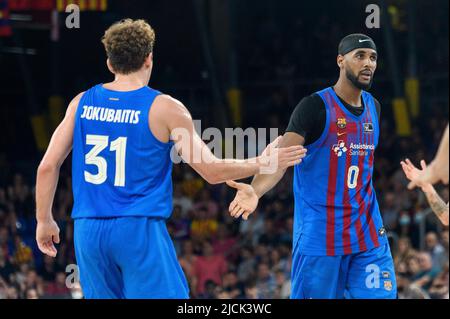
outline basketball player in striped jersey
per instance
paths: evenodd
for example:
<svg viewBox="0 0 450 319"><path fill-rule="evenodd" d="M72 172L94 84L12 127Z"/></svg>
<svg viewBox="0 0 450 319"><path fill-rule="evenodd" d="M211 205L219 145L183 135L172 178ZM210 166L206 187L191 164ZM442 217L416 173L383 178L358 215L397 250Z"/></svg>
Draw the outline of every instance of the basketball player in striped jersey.
<svg viewBox="0 0 450 319"><path fill-rule="evenodd" d="M370 89L377 64L377 51L374 41L368 36L361 34L351 34L342 39L338 48L337 64L340 70L339 78L336 84L304 98L294 110L286 132L280 142L282 146L305 145L309 152L300 165L294 167L293 191L295 199L291 298L396 298L396 280L391 253L372 181L374 153L378 144L380 103L366 90ZM229 208L231 216L247 218L256 209L259 198L275 186L286 172L282 169L271 175L256 175L250 185L228 181L228 185L237 189L237 193Z"/></svg>

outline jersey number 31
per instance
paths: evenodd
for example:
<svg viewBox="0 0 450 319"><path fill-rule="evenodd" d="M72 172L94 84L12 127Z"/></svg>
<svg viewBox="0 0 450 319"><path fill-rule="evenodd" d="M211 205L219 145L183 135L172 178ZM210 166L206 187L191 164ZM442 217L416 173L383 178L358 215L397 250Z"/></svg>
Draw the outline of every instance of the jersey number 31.
<svg viewBox="0 0 450 319"><path fill-rule="evenodd" d="M107 178L107 164L106 159L98 155L101 151L108 147L109 143L109 137L102 135L86 135L86 144L95 146L85 155L85 163L88 165L93 165L97 166L98 172L97 174L91 174L90 172L84 171L84 177L86 182L98 185L104 183ZM125 160L127 137L119 137L111 142L109 150L115 152L116 152L116 164L114 186L125 187Z"/></svg>

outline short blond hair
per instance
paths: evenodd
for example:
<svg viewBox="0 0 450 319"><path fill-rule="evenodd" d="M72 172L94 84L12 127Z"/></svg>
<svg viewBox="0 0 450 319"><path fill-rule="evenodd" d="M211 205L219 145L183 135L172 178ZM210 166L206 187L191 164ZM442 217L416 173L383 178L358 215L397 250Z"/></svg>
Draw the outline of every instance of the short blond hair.
<svg viewBox="0 0 450 319"><path fill-rule="evenodd" d="M114 71L121 74L127 74L138 71L142 66L149 54L153 52L153 48L155 40L155 33L151 26L146 21L141 19L137 20L128 19L124 19L115 23L106 30L104 35L101 40L105 48L107 56Z"/></svg>

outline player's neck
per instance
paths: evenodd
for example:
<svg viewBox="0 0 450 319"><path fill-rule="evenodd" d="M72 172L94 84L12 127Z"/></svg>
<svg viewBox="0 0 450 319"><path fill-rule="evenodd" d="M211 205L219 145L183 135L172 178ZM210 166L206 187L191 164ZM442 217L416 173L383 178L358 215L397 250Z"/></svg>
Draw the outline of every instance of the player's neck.
<svg viewBox="0 0 450 319"><path fill-rule="evenodd" d="M347 81L342 79L343 78L339 78L339 79L336 84L335 83L334 89L337 95L347 103L350 105L355 106L361 106L361 98L362 90L357 88L351 83L349 83L348 79Z"/></svg>
<svg viewBox="0 0 450 319"><path fill-rule="evenodd" d="M115 78L114 81L107 83L106 86L112 89L120 91L128 91L135 90L147 85L149 80L148 75L142 72L134 72L136 73L126 74L127 75L121 74L115 74Z"/></svg>

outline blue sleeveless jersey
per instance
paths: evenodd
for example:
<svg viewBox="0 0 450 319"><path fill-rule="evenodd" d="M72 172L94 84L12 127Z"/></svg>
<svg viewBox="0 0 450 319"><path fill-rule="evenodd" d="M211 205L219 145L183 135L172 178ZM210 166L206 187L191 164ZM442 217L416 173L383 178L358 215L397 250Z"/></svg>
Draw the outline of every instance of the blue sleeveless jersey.
<svg viewBox="0 0 450 319"><path fill-rule="evenodd" d="M326 109L326 125L321 137L309 146L307 155L301 163L294 168L294 190L295 204L294 227L294 244L300 253L306 255L326 255L331 256L351 254L368 250L387 243L386 232L383 226L374 188L372 184L374 153L378 143L379 133L379 124L373 97L367 92L363 91L362 96L365 108L362 114L357 116L348 111L342 104L331 87L316 93L323 99Z"/></svg>
<svg viewBox="0 0 450 319"><path fill-rule="evenodd" d="M172 210L172 162L170 156L172 142L164 143L156 139L149 129L148 114L155 97L161 93L146 86L138 90L123 92L108 90L100 84L85 92L80 100L76 114L73 141L72 170L74 205L72 212L72 218L99 218L133 216L157 217L168 218Z"/></svg>

